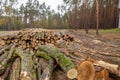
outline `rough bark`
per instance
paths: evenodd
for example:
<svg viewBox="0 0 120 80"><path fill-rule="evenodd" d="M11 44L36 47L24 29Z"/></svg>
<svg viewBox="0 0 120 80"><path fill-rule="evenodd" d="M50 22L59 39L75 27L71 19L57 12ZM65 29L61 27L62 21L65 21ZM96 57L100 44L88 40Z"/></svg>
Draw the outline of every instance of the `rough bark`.
<svg viewBox="0 0 120 80"><path fill-rule="evenodd" d="M6 47L1 49L0 52L0 56L5 50L10 49L11 45L12 47L12 44Z"/></svg>
<svg viewBox="0 0 120 80"><path fill-rule="evenodd" d="M0 63L2 63L4 59L6 59L8 55L9 51L4 51L4 52L0 57Z"/></svg>
<svg viewBox="0 0 120 80"><path fill-rule="evenodd" d="M5 72L1 75L3 76L0 76L0 80L8 80L9 78L9 77L11 66L8 66L10 67L6 68Z"/></svg>
<svg viewBox="0 0 120 80"><path fill-rule="evenodd" d="M42 59L41 58L39 62L40 62L41 65L41 68L42 68L43 72L39 80L51 80L53 78L51 77L52 76L53 69L55 68L54 61L50 56L47 55L45 52L37 52L37 56L44 58L45 60ZM45 61L45 60L47 60ZM47 62L46 61L47 61ZM47 67L46 66L47 66Z"/></svg>
<svg viewBox="0 0 120 80"><path fill-rule="evenodd" d="M54 70L53 75L53 80L70 80L72 79L68 79L65 73L61 70Z"/></svg>
<svg viewBox="0 0 120 80"><path fill-rule="evenodd" d="M41 78L42 70L42 68L40 67L42 67L40 63L39 62L39 58L36 58L35 64L36 62L36 67L37 79L38 80ZM41 63L44 64L44 63L45 62Z"/></svg>
<svg viewBox="0 0 120 80"><path fill-rule="evenodd" d="M12 71L10 75L10 80L19 80L20 76L20 59L18 57L14 62L12 66Z"/></svg>
<svg viewBox="0 0 120 80"><path fill-rule="evenodd" d="M15 46L14 44L11 48L9 53L8 54L7 58L4 59L0 64L0 74L2 74L8 66L8 65L12 64L8 61L10 61L13 54L13 53Z"/></svg>
<svg viewBox="0 0 120 80"><path fill-rule="evenodd" d="M30 53L29 49L28 49L24 51L23 50L20 46L19 48L16 48L15 53L16 54L21 58L21 66L20 79L24 80L28 79L26 80L36 80L36 75L34 67L34 63L32 59L33 54L30 54Z"/></svg>
<svg viewBox="0 0 120 80"><path fill-rule="evenodd" d="M71 60L62 53L60 53L58 49L56 49L58 48L51 44L47 44L49 45L44 45L39 47L39 51L36 53L39 54L40 52L41 51L46 52L48 56L49 56L55 59L56 60L58 65L64 70L67 75L67 77L72 79L75 78L76 78L77 74L77 70L76 70L74 65ZM72 74L73 72L73 76L72 77L68 75ZM49 59L49 58L48 57L48 59Z"/></svg>
<svg viewBox="0 0 120 80"><path fill-rule="evenodd" d="M38 80L52 80L52 74L54 67L54 61L52 59L49 61L49 65L44 69L40 79Z"/></svg>

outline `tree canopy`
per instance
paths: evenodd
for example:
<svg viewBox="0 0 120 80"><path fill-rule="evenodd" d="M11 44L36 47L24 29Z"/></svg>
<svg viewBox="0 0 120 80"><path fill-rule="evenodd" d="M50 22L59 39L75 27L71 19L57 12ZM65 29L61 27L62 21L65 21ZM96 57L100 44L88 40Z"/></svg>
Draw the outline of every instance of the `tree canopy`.
<svg viewBox="0 0 120 80"><path fill-rule="evenodd" d="M2 2L0 2L0 29L5 30L12 30L28 28L48 28L52 29L54 28L61 29L65 28L69 29L70 28L74 29L83 28L87 29L92 28L96 28L96 0L63 0L63 4L62 5L58 5L58 11L55 11L50 8L50 6L46 6L45 2L41 4L40 5L39 0L26 0L28 1L24 4L22 4L18 7L16 7L18 4L18 0L2 0ZM118 27L118 0L98 0L99 7L98 5L99 13L99 28L104 28L102 29L110 28L114 28Z"/></svg>

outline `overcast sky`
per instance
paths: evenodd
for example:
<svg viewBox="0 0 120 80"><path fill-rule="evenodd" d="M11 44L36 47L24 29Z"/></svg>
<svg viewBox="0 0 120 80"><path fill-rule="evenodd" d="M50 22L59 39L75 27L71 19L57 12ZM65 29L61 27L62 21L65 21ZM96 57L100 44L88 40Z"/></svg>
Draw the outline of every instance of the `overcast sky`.
<svg viewBox="0 0 120 80"><path fill-rule="evenodd" d="M41 3L46 2L44 3L48 6L49 4L52 10L53 8L56 12L57 10L57 6L60 4L62 4L62 0L37 0ZM18 0L18 1L20 4L23 3L27 2L27 0Z"/></svg>

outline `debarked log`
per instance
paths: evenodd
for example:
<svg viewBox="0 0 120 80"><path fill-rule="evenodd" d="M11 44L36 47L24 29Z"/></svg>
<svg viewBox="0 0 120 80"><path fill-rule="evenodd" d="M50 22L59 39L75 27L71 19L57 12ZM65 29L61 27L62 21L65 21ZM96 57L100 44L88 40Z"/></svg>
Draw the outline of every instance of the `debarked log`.
<svg viewBox="0 0 120 80"><path fill-rule="evenodd" d="M74 65L72 61L62 53L59 51L57 47L56 47L52 44L48 44L46 45L42 45L39 47L39 51L37 53L39 56L39 52L42 51L46 53L48 53L46 54L56 60L57 64L63 69L69 79L73 79L77 77L77 70L76 70Z"/></svg>

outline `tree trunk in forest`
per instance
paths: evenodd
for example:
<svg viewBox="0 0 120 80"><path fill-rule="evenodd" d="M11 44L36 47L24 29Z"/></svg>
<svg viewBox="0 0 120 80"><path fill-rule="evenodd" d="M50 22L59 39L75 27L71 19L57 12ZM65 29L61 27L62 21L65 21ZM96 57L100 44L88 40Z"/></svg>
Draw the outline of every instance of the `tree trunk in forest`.
<svg viewBox="0 0 120 80"><path fill-rule="evenodd" d="M97 24L96 29L96 35L99 35L99 31L98 33L99 27L99 2L100 1L96 0L96 26Z"/></svg>
<svg viewBox="0 0 120 80"><path fill-rule="evenodd" d="M118 28L120 28L120 0L119 1L118 7L119 11L119 14L118 12L119 16L119 23L118 21L119 25L118 23Z"/></svg>
<svg viewBox="0 0 120 80"><path fill-rule="evenodd" d="M82 20L86 23L84 23L84 27L87 35L88 33L88 25L86 25L87 23L87 0L84 0L83 5L84 10L83 8L84 11L84 15L83 13L84 17L84 20Z"/></svg>

